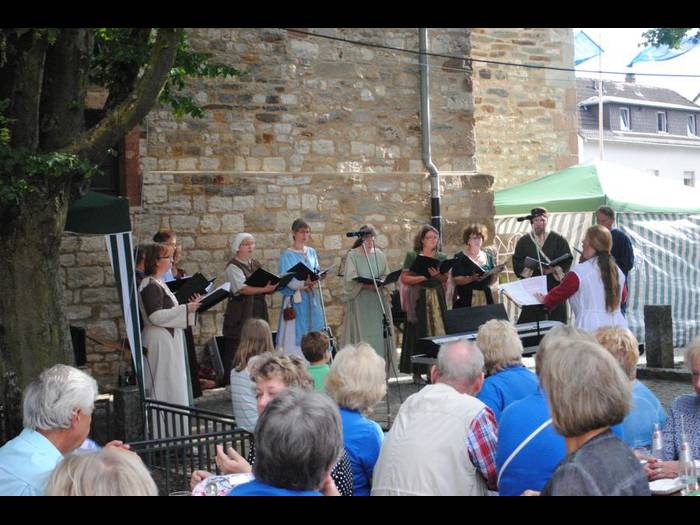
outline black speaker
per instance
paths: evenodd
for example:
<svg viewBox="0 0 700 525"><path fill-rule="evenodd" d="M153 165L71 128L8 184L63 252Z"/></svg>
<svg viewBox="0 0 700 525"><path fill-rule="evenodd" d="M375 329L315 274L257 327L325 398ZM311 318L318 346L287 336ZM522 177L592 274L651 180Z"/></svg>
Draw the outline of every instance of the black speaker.
<svg viewBox="0 0 700 525"><path fill-rule="evenodd" d="M86 355L86 332L85 328L74 326L70 326L69 325L75 362L75 366L78 367L85 366L87 362Z"/></svg>
<svg viewBox="0 0 700 525"><path fill-rule="evenodd" d="M451 334L477 331L480 326L490 319L509 320L505 307L501 302L494 304L459 308L446 311L444 317L445 329L447 334Z"/></svg>

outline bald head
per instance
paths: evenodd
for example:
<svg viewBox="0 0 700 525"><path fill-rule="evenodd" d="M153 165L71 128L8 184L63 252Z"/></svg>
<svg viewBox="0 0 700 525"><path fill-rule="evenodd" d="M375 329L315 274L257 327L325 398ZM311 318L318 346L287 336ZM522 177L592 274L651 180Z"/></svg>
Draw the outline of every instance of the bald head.
<svg viewBox="0 0 700 525"><path fill-rule="evenodd" d="M480 387L483 376L484 359L480 350L472 344L464 340L459 340L442 345L439 351L436 364L431 371L431 378L434 383L445 383L450 385L460 392L473 394L476 386Z"/></svg>

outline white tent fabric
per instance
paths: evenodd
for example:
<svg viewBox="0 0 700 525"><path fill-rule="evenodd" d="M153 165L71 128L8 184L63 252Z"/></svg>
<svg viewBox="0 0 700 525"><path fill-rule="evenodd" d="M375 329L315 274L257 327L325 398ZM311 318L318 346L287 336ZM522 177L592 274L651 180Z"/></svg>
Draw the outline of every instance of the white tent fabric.
<svg viewBox="0 0 700 525"><path fill-rule="evenodd" d="M672 304L674 347L684 346L700 333L700 214L625 213L617 214L617 225L631 238L635 252L635 265L629 279L628 322L631 330L640 341L644 338L644 305L663 304Z"/></svg>

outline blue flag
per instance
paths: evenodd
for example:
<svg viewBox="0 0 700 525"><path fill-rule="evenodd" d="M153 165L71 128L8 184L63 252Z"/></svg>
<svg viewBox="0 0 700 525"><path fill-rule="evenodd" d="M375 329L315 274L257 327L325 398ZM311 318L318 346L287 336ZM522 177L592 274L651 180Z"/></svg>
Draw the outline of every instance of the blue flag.
<svg viewBox="0 0 700 525"><path fill-rule="evenodd" d="M668 45L664 45L657 47L648 47L637 54L627 66L630 67L635 63L639 62L654 61L666 61L677 57L686 53L695 47L700 46L700 38L696 38L693 36L687 36L682 39L679 49L671 49Z"/></svg>
<svg viewBox="0 0 700 525"><path fill-rule="evenodd" d="M603 49L597 44L583 31L579 31L575 36L575 56L574 58L576 66L603 53Z"/></svg>

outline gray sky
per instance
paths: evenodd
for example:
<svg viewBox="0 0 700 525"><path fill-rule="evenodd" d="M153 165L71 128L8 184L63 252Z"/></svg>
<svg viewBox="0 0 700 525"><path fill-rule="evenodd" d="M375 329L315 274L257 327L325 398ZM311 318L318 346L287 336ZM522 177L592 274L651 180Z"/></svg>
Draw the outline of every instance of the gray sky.
<svg viewBox="0 0 700 525"><path fill-rule="evenodd" d="M605 71L644 73L683 74L700 75L700 46L679 57L667 61L655 62L642 62L634 64L631 68L625 67L642 48L638 46L642 40L641 34L647 29L643 28L574 28L574 35L581 29L592 39L603 48L604 52L601 57L602 63L600 69ZM700 77L689 79L685 78L636 76L636 81L640 84L651 85L673 89L685 97L691 100L700 93ZM576 67L577 76L596 77L597 73L581 73L580 69L599 71L599 61L597 57L585 62ZM603 79L620 81L624 80L624 75L603 75Z"/></svg>

